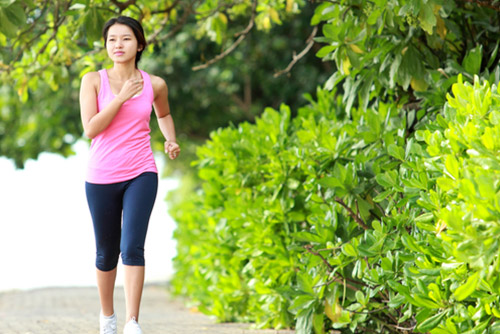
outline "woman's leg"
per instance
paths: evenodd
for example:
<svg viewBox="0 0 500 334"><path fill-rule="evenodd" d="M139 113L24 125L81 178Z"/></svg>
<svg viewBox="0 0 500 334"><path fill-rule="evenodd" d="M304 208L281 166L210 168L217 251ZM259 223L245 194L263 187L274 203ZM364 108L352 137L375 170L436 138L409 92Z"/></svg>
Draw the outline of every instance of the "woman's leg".
<svg viewBox="0 0 500 334"><path fill-rule="evenodd" d="M97 282L102 313L105 316L112 316L114 313L114 299L113 301L115 283L116 277L117 269L116 267L110 271L102 271L96 268L97 276Z"/></svg>
<svg viewBox="0 0 500 334"><path fill-rule="evenodd" d="M145 270L145 266L136 266L124 265L124 271L125 277L124 282L124 286L126 301L126 322L127 322L134 317L139 322L139 311L143 288L144 282Z"/></svg>
<svg viewBox="0 0 500 334"><path fill-rule="evenodd" d="M141 175L129 182L123 198L123 221L121 245L122 259L124 266L125 279L124 283L126 302L126 321L130 320L133 316L138 321L140 304L143 289L145 268L144 253L144 247L149 220L157 194L158 180L157 174L148 172Z"/></svg>
<svg viewBox="0 0 500 334"><path fill-rule="evenodd" d="M86 191L89 207L93 221L96 245L96 272L102 315L109 316L114 314L114 310L113 295L120 249L122 207L123 187L123 183L104 185L86 183Z"/></svg>

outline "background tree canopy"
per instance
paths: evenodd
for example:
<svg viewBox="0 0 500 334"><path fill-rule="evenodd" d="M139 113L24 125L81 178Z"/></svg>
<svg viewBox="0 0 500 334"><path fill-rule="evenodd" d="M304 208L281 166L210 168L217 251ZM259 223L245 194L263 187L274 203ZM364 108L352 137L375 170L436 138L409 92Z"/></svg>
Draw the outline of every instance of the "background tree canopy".
<svg viewBox="0 0 500 334"><path fill-rule="evenodd" d="M81 136L77 99L79 79L83 73L108 65L99 37L104 20L119 13L142 17L150 42L142 67L168 79L174 116L185 141L210 138L197 149L194 165L197 175L172 199L178 245L173 291L191 297L203 312L216 315L220 321L237 320L255 322L257 327L295 327L298 333L325 333L334 328L346 333L497 333L500 329L500 292L498 225L500 214L499 174L500 102L498 57L500 8L499 1L383 0L295 1L291 0L201 1L111 1L41 1L35 2L4 0L0 1L1 89L0 154L11 157L19 164L45 150L69 154L71 143ZM292 70L275 79L273 74L291 66ZM208 68L197 73L192 68L206 64Z"/></svg>
<svg viewBox="0 0 500 334"><path fill-rule="evenodd" d="M185 149L190 147L190 143L206 139L211 131L218 127L247 120L251 121L267 106L277 106L285 99L295 106L306 103L297 92L313 90L319 81L323 81L332 66L323 63L311 53L301 60L302 65L292 72L275 78L273 74L286 68L292 59L294 51L301 52L312 30L308 19L314 9L303 1L126 1L0 1L0 8L0 116L0 154L13 159L18 167L22 167L25 161L45 151L71 154L71 145L82 136L79 114L78 97L80 78L86 72L109 66L101 35L101 28L107 19L121 14L139 18L143 22L149 45L139 65L145 70L165 78L169 86L171 105L179 135ZM192 71L194 66L204 64L234 46L238 47L207 69ZM161 147L161 134L155 129L153 135L157 148ZM191 158L189 150L185 150L185 162ZM303 10L310 15L298 15Z"/></svg>

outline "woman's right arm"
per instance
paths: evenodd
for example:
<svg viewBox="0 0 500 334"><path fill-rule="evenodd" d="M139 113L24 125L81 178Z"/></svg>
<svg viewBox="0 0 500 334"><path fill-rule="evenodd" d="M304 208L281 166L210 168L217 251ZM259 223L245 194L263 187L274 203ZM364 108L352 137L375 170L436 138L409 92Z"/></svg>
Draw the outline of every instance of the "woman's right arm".
<svg viewBox="0 0 500 334"><path fill-rule="evenodd" d="M97 87L99 86L100 76L98 72L89 72L83 76L80 91L80 109L82 122L85 134L88 138L92 139L107 128L114 118L123 104L125 102L142 89L142 80L134 79L127 80L123 86L120 92L105 108L98 112L97 103Z"/></svg>
<svg viewBox="0 0 500 334"><path fill-rule="evenodd" d="M97 100L97 88L100 81L100 76L98 72L91 72L84 75L81 82L80 93L80 107L81 117L85 135L89 138L92 139L108 127L111 122L118 112L124 101L118 97L116 97L102 110L98 113Z"/></svg>

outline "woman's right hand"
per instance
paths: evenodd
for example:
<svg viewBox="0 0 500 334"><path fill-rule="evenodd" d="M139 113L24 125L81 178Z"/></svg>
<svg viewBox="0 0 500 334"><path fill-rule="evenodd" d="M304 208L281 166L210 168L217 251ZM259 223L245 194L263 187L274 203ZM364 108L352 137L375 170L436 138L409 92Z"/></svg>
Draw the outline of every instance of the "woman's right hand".
<svg viewBox="0 0 500 334"><path fill-rule="evenodd" d="M123 102L123 103L131 98L142 90L143 86L143 79L141 78L136 78L134 79L130 79L125 82L122 87L117 97Z"/></svg>

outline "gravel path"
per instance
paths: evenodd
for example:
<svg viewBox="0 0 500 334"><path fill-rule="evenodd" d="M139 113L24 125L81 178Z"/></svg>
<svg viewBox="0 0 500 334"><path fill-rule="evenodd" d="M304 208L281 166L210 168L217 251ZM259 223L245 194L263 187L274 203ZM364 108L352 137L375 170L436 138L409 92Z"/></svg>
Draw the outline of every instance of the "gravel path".
<svg viewBox="0 0 500 334"><path fill-rule="evenodd" d="M99 301L96 288L48 288L25 291L16 291L0 293L0 334L98 334ZM232 323L216 324L214 320L198 312L187 309L180 300L171 298L164 287L158 286L145 286L141 307L140 322L144 334L292 334L296 331L288 330L251 330L249 324L238 324ZM119 334L123 328L124 306L124 295L122 287L115 290L115 307L118 318Z"/></svg>

